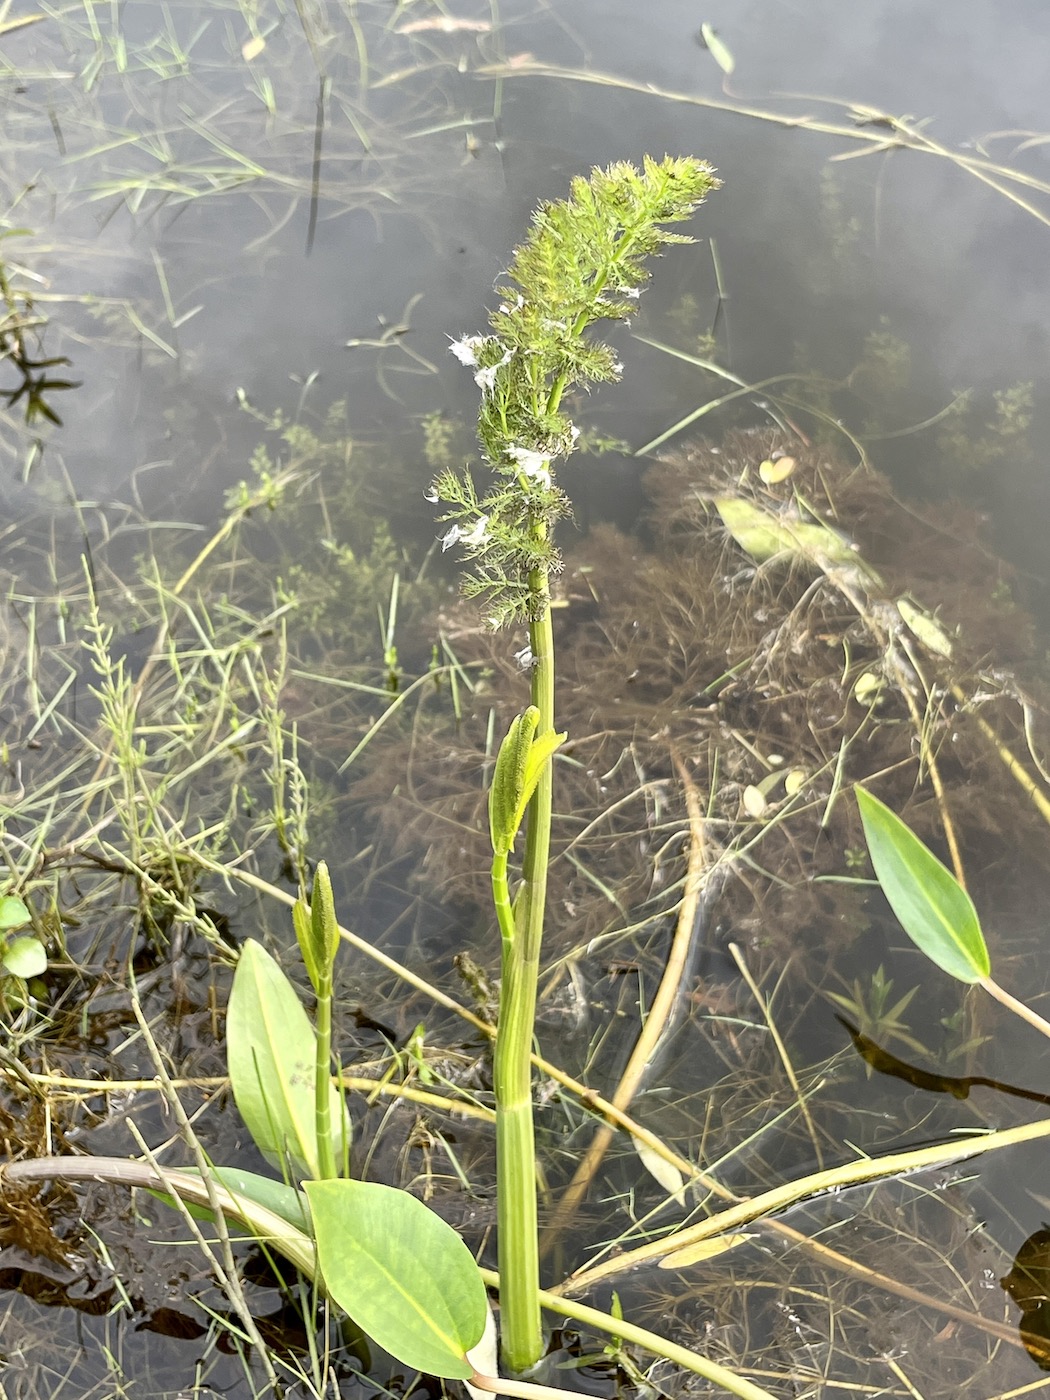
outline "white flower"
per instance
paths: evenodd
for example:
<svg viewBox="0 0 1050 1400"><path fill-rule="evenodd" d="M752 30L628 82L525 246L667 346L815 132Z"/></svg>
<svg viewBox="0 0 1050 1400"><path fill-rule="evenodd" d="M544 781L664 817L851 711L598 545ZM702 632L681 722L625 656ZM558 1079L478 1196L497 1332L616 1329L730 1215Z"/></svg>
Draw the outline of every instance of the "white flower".
<svg viewBox="0 0 1050 1400"><path fill-rule="evenodd" d="M570 428L570 435L573 442L575 443L578 439L580 437L581 431L579 427L573 424Z"/></svg>
<svg viewBox="0 0 1050 1400"><path fill-rule="evenodd" d="M461 530L459 536L460 542L468 547L477 548L481 547L489 537L487 527L489 519L488 515L480 515L468 532Z"/></svg>
<svg viewBox="0 0 1050 1400"><path fill-rule="evenodd" d="M491 366L479 369L474 377L476 383L485 393L489 393L493 390L498 369L509 363L514 353L513 348L507 348L498 362Z"/></svg>
<svg viewBox="0 0 1050 1400"><path fill-rule="evenodd" d="M641 289L636 287L626 287L621 289L620 294L626 298L635 300L640 299Z"/></svg>
<svg viewBox="0 0 1050 1400"><path fill-rule="evenodd" d="M445 552L459 541L463 533L459 525L452 525L446 532L441 541L442 552Z"/></svg>
<svg viewBox="0 0 1050 1400"><path fill-rule="evenodd" d="M436 486L431 485L424 494L424 499L431 504L436 504L439 500L439 498Z"/></svg>
<svg viewBox="0 0 1050 1400"><path fill-rule="evenodd" d="M551 475L549 469L549 456L517 445L513 445L507 448L507 454L518 466L525 476L534 480L547 487L551 486Z"/></svg>
<svg viewBox="0 0 1050 1400"><path fill-rule="evenodd" d="M477 362L476 353L477 349L484 341L484 337L476 335L452 341L449 346L449 350L461 364L471 367L476 366Z"/></svg>
<svg viewBox="0 0 1050 1400"><path fill-rule="evenodd" d="M514 654L514 658L521 670L526 671L532 668L535 662L534 656L530 646L526 646Z"/></svg>
<svg viewBox="0 0 1050 1400"><path fill-rule="evenodd" d="M619 375L623 374L624 364L618 361L613 363L612 369L614 374Z"/></svg>

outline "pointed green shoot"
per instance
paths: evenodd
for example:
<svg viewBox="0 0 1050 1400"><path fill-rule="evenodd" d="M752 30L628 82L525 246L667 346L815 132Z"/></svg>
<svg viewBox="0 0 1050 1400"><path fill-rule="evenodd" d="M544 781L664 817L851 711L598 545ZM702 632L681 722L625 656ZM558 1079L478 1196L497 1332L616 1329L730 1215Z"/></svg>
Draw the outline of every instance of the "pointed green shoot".
<svg viewBox="0 0 1050 1400"><path fill-rule="evenodd" d="M524 818L526 810L545 766L566 737L566 733L556 733L551 729L538 738L534 737L541 717L537 706L531 706L514 719L500 747L491 784L489 808L491 838L494 852L503 856L511 850Z"/></svg>
<svg viewBox="0 0 1050 1400"><path fill-rule="evenodd" d="M977 913L970 897L955 878L899 817L878 799L859 786L855 790L874 871L885 896L905 932L927 957L952 977L970 985L988 978L990 971L990 959Z"/></svg>
<svg viewBox="0 0 1050 1400"><path fill-rule="evenodd" d="M293 909L293 921L303 961L315 992L321 994L323 987L330 981L333 965L340 941L338 921L336 915L330 875L326 863L321 860L316 869L310 903L298 898Z"/></svg>
<svg viewBox="0 0 1050 1400"><path fill-rule="evenodd" d="M423 1203L401 1190L375 1183L352 1180L329 1180L305 1184L325 1291L363 1330L402 1364L433 1376L469 1379L475 1371L465 1355L483 1336L488 1310L485 1287L473 1256L457 1233Z"/></svg>

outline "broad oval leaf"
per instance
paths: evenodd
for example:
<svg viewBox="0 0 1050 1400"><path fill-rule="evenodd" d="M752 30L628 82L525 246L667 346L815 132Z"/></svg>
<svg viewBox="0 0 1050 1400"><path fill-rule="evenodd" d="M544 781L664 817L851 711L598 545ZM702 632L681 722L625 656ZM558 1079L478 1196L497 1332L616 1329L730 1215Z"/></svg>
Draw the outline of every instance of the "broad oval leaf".
<svg viewBox="0 0 1050 1400"><path fill-rule="evenodd" d="M484 1332L488 1308L484 1284L475 1261L459 1235L437 1215L408 1193L382 1184L347 1180L326 1180L305 1183L324 1288L335 1302L376 1342L405 1365L434 1376L467 1379L475 1373L465 1354L478 1343Z"/></svg>
<svg viewBox="0 0 1050 1400"><path fill-rule="evenodd" d="M4 932L24 926L31 921L31 914L24 902L18 897L10 895L0 896L0 931Z"/></svg>
<svg viewBox="0 0 1050 1400"><path fill-rule="evenodd" d="M259 1150L276 1168L288 1164L296 1175L319 1175L316 1146L314 1082L316 1045L314 1030L291 982L272 956L255 940L246 941L234 977L227 1015L228 1066L233 1092L239 1112ZM330 1088L330 1112L336 1161L343 1160L343 1131L349 1132L349 1124L341 1096L333 1084Z"/></svg>
<svg viewBox="0 0 1050 1400"><path fill-rule="evenodd" d="M659 1185L665 1190L668 1196L679 1204L685 1204L685 1180L678 1168L671 1163L644 1142L634 1139L635 1149L642 1164Z"/></svg>
<svg viewBox="0 0 1050 1400"><path fill-rule="evenodd" d="M795 471L796 463L795 458L788 456L782 456L774 460L767 459L760 463L758 471L761 480L764 484L771 485L778 484L788 478Z"/></svg>
<svg viewBox="0 0 1050 1400"><path fill-rule="evenodd" d="M47 956L46 949L36 937L29 935L14 937L5 947L0 963L4 971L11 975L25 980L42 975L47 969Z"/></svg>
<svg viewBox="0 0 1050 1400"><path fill-rule="evenodd" d="M976 983L990 974L990 960L977 913L970 897L947 868L886 805L858 785L855 790L874 871L891 908L906 933L926 956L950 976L967 983Z"/></svg>

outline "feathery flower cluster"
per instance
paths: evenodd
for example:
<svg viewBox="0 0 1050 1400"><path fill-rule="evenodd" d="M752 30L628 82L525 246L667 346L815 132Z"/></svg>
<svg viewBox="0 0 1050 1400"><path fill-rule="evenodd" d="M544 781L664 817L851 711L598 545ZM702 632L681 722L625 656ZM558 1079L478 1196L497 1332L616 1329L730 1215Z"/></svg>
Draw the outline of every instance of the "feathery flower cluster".
<svg viewBox="0 0 1050 1400"><path fill-rule="evenodd" d="M615 381L624 369L610 347L585 335L590 326L599 319L627 320L649 275L643 263L664 245L688 240L662 226L689 217L717 181L705 162L667 157L662 161L646 160L642 171L624 162L574 180L569 199L540 206L528 238L515 252L488 334L465 335L451 341L450 353L472 372L482 393L478 435L484 458L495 477L488 491L479 495L469 474L441 473L426 498L450 507L442 518L450 524L441 539L442 551L460 544L474 563L463 587L470 596L483 596L496 626L515 618L537 617L547 605L545 579L561 565L552 536L555 523L569 512L569 502L554 480L553 463L573 452L580 432L561 410L563 395L575 385Z"/></svg>

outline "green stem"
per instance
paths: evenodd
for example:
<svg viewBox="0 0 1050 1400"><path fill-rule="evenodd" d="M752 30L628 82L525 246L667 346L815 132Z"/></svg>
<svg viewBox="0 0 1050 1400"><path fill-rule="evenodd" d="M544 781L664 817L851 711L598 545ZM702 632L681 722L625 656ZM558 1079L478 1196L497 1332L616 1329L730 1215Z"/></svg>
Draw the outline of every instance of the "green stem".
<svg viewBox="0 0 1050 1400"><path fill-rule="evenodd" d="M508 875L508 852L495 852L493 858L491 873L493 899L503 950L514 941L515 933L514 911L510 893Z"/></svg>
<svg viewBox="0 0 1050 1400"><path fill-rule="evenodd" d="M316 1031L315 1088L315 1128L318 1167L320 1179L332 1179L339 1175L336 1163L332 1137L330 1108L331 1098L331 1056L333 980L330 964L319 980L315 1020Z"/></svg>
<svg viewBox="0 0 1050 1400"><path fill-rule="evenodd" d="M625 1320L550 1293L541 1291L539 1297L543 1307L562 1316L574 1319L593 1329L610 1335L621 1343L628 1342L675 1363L742 1400L775 1400L771 1393L703 1356ZM481 1268L481 1273L487 1285L499 1291L502 1311L505 1287L499 1274ZM512 1395L525 1393L510 1389L501 1381L501 1393ZM479 1387L496 1390L495 1383Z"/></svg>
<svg viewBox="0 0 1050 1400"><path fill-rule="evenodd" d="M531 1055L544 915L552 813L552 764L546 763L529 806L522 882L513 909L513 921L507 920L497 888L497 859L493 865L493 882L503 946L500 1013L494 1062L494 1083L497 1105L497 1176L499 1269L502 1281L501 1312L503 1361L510 1371L520 1373L534 1365L544 1352L540 1313L535 1150L532 1111ZM532 702L540 712L537 738L554 728L554 648L546 569L535 569L528 580L534 609L529 633L532 655ZM547 528L538 521L533 528L542 538ZM503 861L503 881L505 887L507 862Z"/></svg>

